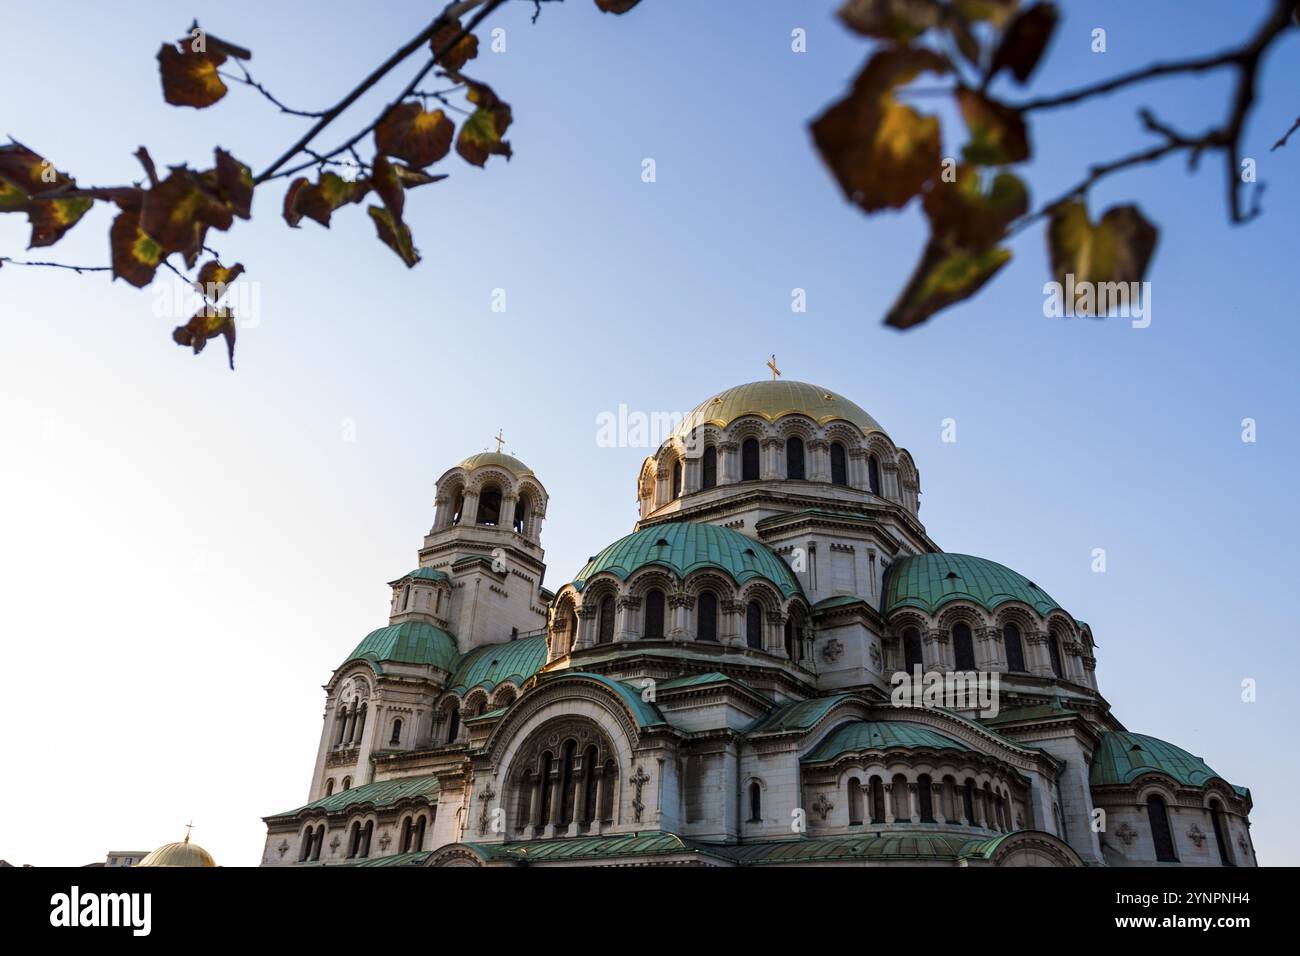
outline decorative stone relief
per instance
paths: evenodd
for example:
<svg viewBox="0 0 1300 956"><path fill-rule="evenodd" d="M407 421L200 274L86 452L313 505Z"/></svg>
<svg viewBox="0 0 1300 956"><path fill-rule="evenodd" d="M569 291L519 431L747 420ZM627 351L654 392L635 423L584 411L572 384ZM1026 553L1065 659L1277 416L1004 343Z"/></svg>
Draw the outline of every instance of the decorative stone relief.
<svg viewBox="0 0 1300 956"><path fill-rule="evenodd" d="M1199 850L1204 844L1206 839L1205 833L1194 823L1187 832L1187 835Z"/></svg>
<svg viewBox="0 0 1300 956"><path fill-rule="evenodd" d="M633 805L635 822L641 823L645 806L643 800L643 787L650 779L641 766L637 766L635 773L629 778L629 782L634 785L635 791Z"/></svg>
<svg viewBox="0 0 1300 956"><path fill-rule="evenodd" d="M833 638L823 646L822 653L823 659L828 662L834 662L844 653L844 645L838 638Z"/></svg>
<svg viewBox="0 0 1300 956"><path fill-rule="evenodd" d="M1137 832L1127 821L1120 825L1115 834L1123 841L1126 846L1131 845L1137 836Z"/></svg>

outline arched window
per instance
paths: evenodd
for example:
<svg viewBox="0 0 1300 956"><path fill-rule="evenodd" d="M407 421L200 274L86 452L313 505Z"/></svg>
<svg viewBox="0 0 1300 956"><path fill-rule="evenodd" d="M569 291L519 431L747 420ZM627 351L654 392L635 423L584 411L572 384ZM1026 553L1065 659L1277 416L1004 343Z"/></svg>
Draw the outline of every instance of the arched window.
<svg viewBox="0 0 1300 956"><path fill-rule="evenodd" d="M1013 624L1006 624L1003 629L1003 637L1007 660L1007 667L1009 672L1022 672L1026 671L1022 638L1019 628Z"/></svg>
<svg viewBox="0 0 1300 956"><path fill-rule="evenodd" d="M716 595L708 590L700 593L697 606L697 640L717 642L718 611L718 604Z"/></svg>
<svg viewBox="0 0 1300 956"><path fill-rule="evenodd" d="M662 640L664 636L664 594L661 590L653 589L646 594L645 602L646 603L643 638L649 640Z"/></svg>
<svg viewBox="0 0 1300 956"><path fill-rule="evenodd" d="M955 669L965 671L974 670L976 666L971 628L964 622L959 622L954 625L952 633L954 650Z"/></svg>
<svg viewBox="0 0 1300 956"><path fill-rule="evenodd" d="M349 842L348 857L353 858L357 856L360 850L362 829L359 821L354 821L352 825Z"/></svg>
<svg viewBox="0 0 1300 956"><path fill-rule="evenodd" d="M761 785L756 781L752 781L749 789L750 807L750 813L749 822L754 823L762 823L761 795Z"/></svg>
<svg viewBox="0 0 1300 956"><path fill-rule="evenodd" d="M1166 804L1163 798L1156 794L1150 794L1146 800L1147 811L1157 860L1164 862L1177 862L1178 858L1175 851L1172 834L1168 820Z"/></svg>
<svg viewBox="0 0 1300 956"><path fill-rule="evenodd" d="M885 806L883 784L880 777L874 775L870 781L871 805L871 823L880 824L886 822Z"/></svg>
<svg viewBox="0 0 1300 956"><path fill-rule="evenodd" d="M967 825L974 826L978 825L975 815L974 806L974 792L975 792L973 779L967 778L962 792L963 804L963 811Z"/></svg>
<svg viewBox="0 0 1300 956"><path fill-rule="evenodd" d="M580 822L584 824L590 824L595 818L597 811L597 788L598 780L597 767L598 751L595 745L590 745L584 753L582 768L584 779L584 788L582 812L580 816Z"/></svg>
<svg viewBox="0 0 1300 956"><path fill-rule="evenodd" d="M805 479L805 460L804 445L802 439L798 437L790 437L786 443L786 475L787 479L801 480Z"/></svg>
<svg viewBox="0 0 1300 956"><path fill-rule="evenodd" d="M748 647L755 649L762 649L763 645L762 636L762 608L758 601L749 601L746 611L746 643Z"/></svg>
<svg viewBox="0 0 1300 956"><path fill-rule="evenodd" d="M598 611L599 618L598 625L598 643L605 644L612 643L614 635L615 613L615 601L613 596L607 595L600 600Z"/></svg>
<svg viewBox="0 0 1300 956"><path fill-rule="evenodd" d="M512 524L514 532L523 535L525 531L529 505L529 500L527 496L521 495L517 501Z"/></svg>
<svg viewBox="0 0 1300 956"><path fill-rule="evenodd" d="M618 781L617 763L611 758L605 762L602 771L602 783L600 800L601 804L600 817L602 823L612 823L615 815L615 791Z"/></svg>
<svg viewBox="0 0 1300 956"><path fill-rule="evenodd" d="M863 807L862 790L858 777L851 777L848 782L848 791L849 825L861 825L863 821Z"/></svg>
<svg viewBox="0 0 1300 956"><path fill-rule="evenodd" d="M1227 838L1226 825L1224 820L1220 803L1216 800L1212 800L1209 807L1218 853L1220 864L1224 866L1235 866L1232 859Z"/></svg>
<svg viewBox="0 0 1300 956"><path fill-rule="evenodd" d="M542 756L540 776L540 812L538 818L541 825L545 826L550 821L551 799L551 779L554 761L551 752L547 751Z"/></svg>
<svg viewBox="0 0 1300 956"><path fill-rule="evenodd" d="M401 831L400 848L399 853L406 853L410 851L412 839L412 820L408 815L403 821Z"/></svg>
<svg viewBox="0 0 1300 956"><path fill-rule="evenodd" d="M455 525L460 523L462 519L463 508L464 504L464 498L463 491L458 491L455 498L455 502L451 524Z"/></svg>
<svg viewBox="0 0 1300 956"><path fill-rule="evenodd" d="M703 454L701 486L704 490L717 486L717 449L711 445L706 447Z"/></svg>
<svg viewBox="0 0 1300 956"><path fill-rule="evenodd" d="M351 789L351 780L350 776L345 776L342 781L342 791L346 792Z"/></svg>
<svg viewBox="0 0 1300 956"><path fill-rule="evenodd" d="M311 855L311 861L319 861L320 856L322 849L326 828L324 824L320 824L317 829Z"/></svg>
<svg viewBox="0 0 1300 956"><path fill-rule="evenodd" d="M400 743L402 726L402 722L401 718L396 718L393 722L390 743L391 746L398 746Z"/></svg>
<svg viewBox="0 0 1300 956"><path fill-rule="evenodd" d="M741 450L742 466L741 481L758 480L760 476L759 455L759 443L757 439L752 437L744 440Z"/></svg>
<svg viewBox="0 0 1300 956"><path fill-rule="evenodd" d="M839 442L833 442L830 447L831 482L836 485L847 485L847 467L845 446Z"/></svg>
<svg viewBox="0 0 1300 956"><path fill-rule="evenodd" d="M502 494L499 488L491 487L483 490L480 494L476 524L496 526L499 522L502 498Z"/></svg>
<svg viewBox="0 0 1300 956"><path fill-rule="evenodd" d="M460 720L459 707L454 704L448 708L447 725L448 726L446 743L450 744L455 743L459 734L460 724Z"/></svg>
<svg viewBox="0 0 1300 956"><path fill-rule="evenodd" d="M300 863L308 860L314 840L314 827L308 827L305 832L302 838L300 853L298 860Z"/></svg>
<svg viewBox="0 0 1300 956"><path fill-rule="evenodd" d="M893 812L895 822L911 822L911 811L908 796L908 784L906 778L900 774L896 774L893 778L890 792Z"/></svg>
<svg viewBox="0 0 1300 956"><path fill-rule="evenodd" d="M332 777L327 780L325 791L325 796L329 796L333 794L334 790L334 781Z"/></svg>
<svg viewBox="0 0 1300 956"><path fill-rule="evenodd" d="M683 483L683 462L679 457L672 466L671 481L672 479L672 493L671 497L675 499L681 496Z"/></svg>
<svg viewBox="0 0 1300 956"><path fill-rule="evenodd" d="M785 622L783 631L784 645L788 659L795 662L799 661L799 637L802 630L794 625L793 616L788 616Z"/></svg>
<svg viewBox="0 0 1300 956"><path fill-rule="evenodd" d="M924 823L931 823L935 822L933 814L933 802L931 778L927 775L923 774L918 777L917 789L920 817L920 821Z"/></svg>
<svg viewBox="0 0 1300 956"><path fill-rule="evenodd" d="M1051 665L1054 676L1059 679L1063 679L1064 675L1062 658L1059 640L1057 634L1051 633L1048 639L1048 646Z"/></svg>
<svg viewBox="0 0 1300 956"><path fill-rule="evenodd" d="M415 827L411 849L414 851L422 851L426 828L426 817L421 815Z"/></svg>
<svg viewBox="0 0 1300 956"><path fill-rule="evenodd" d="M576 741L571 739L565 742L562 753L563 757L561 769L561 788L560 823L565 826L573 821L573 779L576 754Z"/></svg>
<svg viewBox="0 0 1300 956"><path fill-rule="evenodd" d="M403 585L401 600L401 609L404 611L408 609L410 596L410 585Z"/></svg>
<svg viewBox="0 0 1300 956"><path fill-rule="evenodd" d="M868 475L869 491L874 495L880 495L881 493L879 466L878 458L874 455L868 456Z"/></svg>
<svg viewBox="0 0 1300 956"><path fill-rule="evenodd" d="M358 712L356 721L355 730L352 739L359 743L363 738L363 732L365 728L368 704L362 703Z"/></svg>
<svg viewBox="0 0 1300 956"><path fill-rule="evenodd" d="M906 671L911 674L916 667L923 667L922 645L919 631L915 628L908 628L903 634L903 646Z"/></svg>
<svg viewBox="0 0 1300 956"><path fill-rule="evenodd" d="M364 858L368 858L370 854L372 837L374 828L374 820L369 820L366 824L362 831L362 843L359 855Z"/></svg>

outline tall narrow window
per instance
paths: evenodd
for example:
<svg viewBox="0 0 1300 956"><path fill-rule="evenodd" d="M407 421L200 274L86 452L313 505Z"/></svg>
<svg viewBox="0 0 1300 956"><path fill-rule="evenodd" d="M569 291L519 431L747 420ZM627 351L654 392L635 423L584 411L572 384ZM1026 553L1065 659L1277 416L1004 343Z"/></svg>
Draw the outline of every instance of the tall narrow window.
<svg viewBox="0 0 1300 956"><path fill-rule="evenodd" d="M978 825L975 815L974 806L974 784L972 778L967 778L962 793L964 816L968 825L973 826Z"/></svg>
<svg viewBox="0 0 1300 956"><path fill-rule="evenodd" d="M494 487L483 490L479 500L478 513L476 517L476 524L495 526L499 523L502 497L500 489Z"/></svg>
<svg viewBox="0 0 1300 956"><path fill-rule="evenodd" d="M342 791L346 792L351 789L351 780L350 776L345 776L342 781Z"/></svg>
<svg viewBox="0 0 1300 956"><path fill-rule="evenodd" d="M761 785L756 781L752 781L750 787L750 815L749 822L759 823L762 822L761 796Z"/></svg>
<svg viewBox="0 0 1300 956"><path fill-rule="evenodd" d="M1234 866L1230 853L1227 838L1226 827L1220 804L1213 800L1210 804L1210 811L1220 864L1224 866Z"/></svg>
<svg viewBox="0 0 1300 956"><path fill-rule="evenodd" d="M617 763L610 757L603 766L600 802L601 806L600 817L602 823L613 822L615 814L615 791L618 781Z"/></svg>
<svg viewBox="0 0 1300 956"><path fill-rule="evenodd" d="M790 437L786 443L786 475L787 479L801 480L805 479L805 458L803 441L798 437Z"/></svg>
<svg viewBox="0 0 1300 956"><path fill-rule="evenodd" d="M1019 628L1013 624L1006 624L1003 629L1003 637L1007 660L1007 667L1009 672L1022 672L1026 671L1022 638Z"/></svg>
<svg viewBox="0 0 1300 956"><path fill-rule="evenodd" d="M665 600L663 592L657 589L652 589L646 595L645 602L646 606L643 638L649 640L662 640L664 636L664 604Z"/></svg>
<svg viewBox="0 0 1300 956"><path fill-rule="evenodd" d="M576 754L576 741L571 739L565 742L563 750L563 759L561 771L561 790L560 823L566 825L571 823L573 818L573 784L574 766Z"/></svg>
<svg viewBox="0 0 1300 956"><path fill-rule="evenodd" d="M923 774L918 777L918 797L920 817L920 821L924 823L931 823L935 822L933 814L933 800L931 778L927 775Z"/></svg>
<svg viewBox="0 0 1300 956"><path fill-rule="evenodd" d="M868 471L869 491L874 495L880 495L881 490L878 458L874 455L868 456Z"/></svg>
<svg viewBox="0 0 1300 956"><path fill-rule="evenodd" d="M886 822L885 805L883 784L880 778L873 776L870 781L871 797L871 823L880 824Z"/></svg>
<svg viewBox="0 0 1300 956"><path fill-rule="evenodd" d="M360 744L363 738L363 732L365 728L368 706L364 702L360 707L357 717L355 732L353 739Z"/></svg>
<svg viewBox="0 0 1300 956"><path fill-rule="evenodd" d="M952 631L954 651L955 669L965 671L974 670L976 666L971 628L964 622L957 622Z"/></svg>
<svg viewBox="0 0 1300 956"><path fill-rule="evenodd" d="M759 441L753 437L744 440L741 451L742 463L742 481L758 480L760 476L759 457Z"/></svg>
<svg viewBox="0 0 1300 956"><path fill-rule="evenodd" d="M904 633L903 638L904 660L906 670L909 674L913 672L914 668L923 666L922 646L919 631L915 628L908 628Z"/></svg>
<svg viewBox="0 0 1300 956"><path fill-rule="evenodd" d="M401 831L400 853L406 853L410 851L412 836L412 822L409 816L403 820Z"/></svg>
<svg viewBox="0 0 1300 956"><path fill-rule="evenodd" d="M607 595L600 602L598 612L599 616L598 631L598 643L605 644L612 643L614 634L615 612L615 602L613 596Z"/></svg>
<svg viewBox="0 0 1300 956"><path fill-rule="evenodd" d="M746 642L748 647L755 649L762 649L762 607L757 601L750 601L746 610Z"/></svg>
<svg viewBox="0 0 1300 956"><path fill-rule="evenodd" d="M702 462L702 473L701 486L704 490L717 486L717 449L711 445L704 450Z"/></svg>
<svg viewBox="0 0 1300 956"><path fill-rule="evenodd" d="M334 790L334 782L333 778L329 778L327 782L325 790L325 796L329 796L333 794Z"/></svg>
<svg viewBox="0 0 1300 956"><path fill-rule="evenodd" d="M1169 824L1166 805L1164 799L1158 795L1152 794L1146 800L1147 811L1157 860L1163 862L1177 862L1178 858L1175 851L1172 834Z"/></svg>
<svg viewBox="0 0 1300 956"><path fill-rule="evenodd" d="M861 825L863 821L863 808L862 789L858 778L853 777L848 780L848 791L849 825Z"/></svg>
<svg viewBox="0 0 1300 956"><path fill-rule="evenodd" d="M521 496L517 502L515 513L513 519L513 530L520 535L525 533L526 522L528 509L528 499Z"/></svg>
<svg viewBox="0 0 1300 956"><path fill-rule="evenodd" d="M326 829L323 823L317 829L314 845L312 849L311 860L315 862L319 860L323 844Z"/></svg>
<svg viewBox="0 0 1300 956"><path fill-rule="evenodd" d="M700 594L697 604L697 640L715 642L717 638L718 610L717 598L712 592L706 591Z"/></svg>
<svg viewBox="0 0 1300 956"><path fill-rule="evenodd" d="M402 722L401 718L396 718L393 722L390 743L391 747L400 745L402 726Z"/></svg>
<svg viewBox="0 0 1300 956"><path fill-rule="evenodd" d="M1057 635L1054 633L1048 637L1048 647L1052 671L1056 678L1063 679L1064 675L1062 658L1059 640Z"/></svg>
<svg viewBox="0 0 1300 956"><path fill-rule="evenodd" d="M374 829L374 820L369 820L366 824L362 832L362 848L359 855L364 858L369 858L371 847L371 841Z"/></svg>
<svg viewBox="0 0 1300 956"><path fill-rule="evenodd" d="M838 485L847 485L847 467L845 446L839 442L833 442L830 447L831 483Z"/></svg>
<svg viewBox="0 0 1300 956"><path fill-rule="evenodd" d="M682 493L683 477L683 463L681 459L677 459L672 467L672 474L671 472L672 483L671 490L673 499L680 497Z"/></svg>
<svg viewBox="0 0 1300 956"><path fill-rule="evenodd" d="M350 859L356 857L359 851L361 839L361 827L359 822L354 821L350 832L349 847L347 855Z"/></svg>
<svg viewBox="0 0 1300 956"><path fill-rule="evenodd" d="M459 707L453 706L449 709L448 720L448 729L447 744L456 743L459 732Z"/></svg>
<svg viewBox="0 0 1300 956"><path fill-rule="evenodd" d="M596 802L598 777L597 772L597 748L591 744L584 753L582 769L584 779L582 812L580 816L580 822L584 824L590 824L595 818L597 810Z"/></svg>
<svg viewBox="0 0 1300 956"><path fill-rule="evenodd" d="M540 807L539 822L543 827L549 823L550 817L552 789L551 782L553 767L553 758L551 753L548 751L543 754L540 777Z"/></svg>
<svg viewBox="0 0 1300 956"><path fill-rule="evenodd" d="M422 851L426 826L426 818L422 815L419 819L416 825L412 843L412 851Z"/></svg>
<svg viewBox="0 0 1300 956"><path fill-rule="evenodd" d="M401 609L404 611L408 609L410 596L410 585L403 585L401 601Z"/></svg>

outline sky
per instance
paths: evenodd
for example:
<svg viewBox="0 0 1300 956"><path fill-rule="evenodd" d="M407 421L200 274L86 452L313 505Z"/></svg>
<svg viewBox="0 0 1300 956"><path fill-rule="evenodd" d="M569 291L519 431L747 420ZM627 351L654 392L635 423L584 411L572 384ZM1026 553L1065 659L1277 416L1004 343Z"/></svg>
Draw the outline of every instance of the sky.
<svg viewBox="0 0 1300 956"><path fill-rule="evenodd" d="M605 447L596 440L602 412L684 412L726 387L763 378L772 352L786 377L827 386L863 406L918 463L925 527L942 549L993 558L1028 575L1095 631L1100 688L1127 728L1176 742L1254 794L1253 836L1261 864L1300 864L1289 799L1299 789L1290 690L1297 681L1297 435L1294 211L1300 198L1300 143L1268 151L1296 117L1296 31L1266 61L1242 148L1268 186L1260 220L1229 226L1219 157L1191 173L1179 157L1103 181L1091 195L1093 213L1133 200L1162 229L1150 272L1151 325L1043 316L1047 255L1041 228L1015 238L1012 262L974 299L905 334L879 324L925 241L917 208L868 218L846 201L812 148L806 124L844 91L870 49L833 19L834 2L644 3L622 18L570 0L561 4L510 3L485 25L504 27L506 48L466 67L513 106L513 158L476 170L452 155L438 166L451 178L408 194L406 216L424 260L411 271L377 240L362 206L291 231L279 216L285 180L258 189L253 219L208 242L246 268L258 316L240 331L233 373L219 341L198 357L174 345L162 296L96 275L5 265L0 275L0 650L8 716L0 794L0 857L19 864L76 865L182 838L185 828L224 865L256 865L266 834L260 818L305 803L320 732L326 679L366 633L387 623L388 582L415 566L439 475L498 434L548 488L546 585L555 589L636 521L635 478L646 447ZM167 106L160 95L155 54L191 22L252 49L251 74L292 107L324 109L427 22L432 6L413 2L289 4L190 2L23 4L6 11L6 32L2 129L87 184L118 184L141 176L133 152L144 143L159 164L209 165L217 144L260 170L307 127L242 86L204 112ZM1072 2L1031 90L1055 92L1167 58L1213 52L1254 30L1264 2ZM1166 80L1036 119L1027 181L1038 200L1063 192L1094 163L1152 145L1135 117L1142 105L1189 132L1218 124L1228 108L1229 73ZM103 265L112 210L97 208L42 259ZM364 126L419 66L414 60L321 137L331 147ZM26 220L0 216L0 255L24 256ZM1107 31L1107 52L1090 52L1095 27ZM807 312L791 311L792 289L806 290ZM945 152L961 141L945 112ZM807 52L791 51L793 29L806 30ZM1242 442L1242 419L1256 420L1256 442Z"/></svg>

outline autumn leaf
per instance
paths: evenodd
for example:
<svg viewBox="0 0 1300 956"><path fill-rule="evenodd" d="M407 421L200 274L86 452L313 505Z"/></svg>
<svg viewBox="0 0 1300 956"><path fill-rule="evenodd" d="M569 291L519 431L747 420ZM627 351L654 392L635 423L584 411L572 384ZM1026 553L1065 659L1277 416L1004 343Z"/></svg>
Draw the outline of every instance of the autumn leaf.
<svg viewBox="0 0 1300 956"><path fill-rule="evenodd" d="M157 56L165 101L171 105L205 108L219 101L227 93L227 87L218 73L218 68L228 59L222 49L218 48L196 53L189 38L185 38L175 45L163 43Z"/></svg>
<svg viewBox="0 0 1300 956"><path fill-rule="evenodd" d="M1024 183L1011 172L1001 172L985 187L979 168L963 166L958 168L956 182L935 182L924 198L923 203L935 240L951 251L981 252L1002 240L1009 224L1027 212L1029 207L1029 195Z"/></svg>
<svg viewBox="0 0 1300 956"><path fill-rule="evenodd" d="M240 162L224 150L215 149L216 167L207 175L211 180L210 187L218 198L230 206L233 215L245 220L251 219L251 205L254 188L254 179L250 168Z"/></svg>
<svg viewBox="0 0 1300 956"><path fill-rule="evenodd" d="M301 218L305 216L328 228L332 212L346 204L360 202L369 190L369 184L363 181L348 181L334 173L326 171L322 173L317 184L310 184L306 178L296 178L285 195L284 217L291 227L298 227Z"/></svg>
<svg viewBox="0 0 1300 956"><path fill-rule="evenodd" d="M1004 26L1018 5L1018 0L954 0L953 9L968 21L985 21L1000 29Z"/></svg>
<svg viewBox="0 0 1300 956"><path fill-rule="evenodd" d="M233 223L233 209L206 189L199 176L184 166L172 168L167 178L145 193L141 213L140 227L162 247L164 256L180 251L189 267L194 264L202 250L208 229L228 230Z"/></svg>
<svg viewBox="0 0 1300 956"><path fill-rule="evenodd" d="M65 199L36 200L31 203L27 211L32 230L28 248L48 246L55 243L84 216L94 203L92 198L70 198Z"/></svg>
<svg viewBox="0 0 1300 956"><path fill-rule="evenodd" d="M942 11L940 6L932 0L848 0L837 10L837 16L851 30L865 36L907 43L938 23Z"/></svg>
<svg viewBox="0 0 1300 956"><path fill-rule="evenodd" d="M121 278L137 288L142 288L150 283L163 257L162 247L142 230L140 225L142 201L142 195L133 202L119 201L121 208L110 229L110 245L112 269L114 278Z"/></svg>
<svg viewBox="0 0 1300 956"><path fill-rule="evenodd" d="M978 252L946 249L942 243L932 240L908 283L886 316L884 322L894 328L904 329L923 322L940 309L972 296L1012 257L1010 251L1004 248L993 248Z"/></svg>
<svg viewBox="0 0 1300 956"><path fill-rule="evenodd" d="M38 198L50 193L63 192L76 187L75 180L56 169L52 163L17 141L0 146L0 183L6 184L29 197ZM26 207L20 204L19 209Z"/></svg>
<svg viewBox="0 0 1300 956"><path fill-rule="evenodd" d="M426 111L419 102L405 102L390 109L375 127L374 136L377 150L417 167L425 167L445 157L450 150L454 126L442 110Z"/></svg>
<svg viewBox="0 0 1300 956"><path fill-rule="evenodd" d="M595 0L597 7L603 12L607 13L622 14L628 12L640 2L640 0Z"/></svg>
<svg viewBox="0 0 1300 956"><path fill-rule="evenodd" d="M222 266L220 262L214 259L204 264L199 270L196 281L197 288L208 300L214 303L222 298L230 285L245 271L243 265L238 263L229 268Z"/></svg>
<svg viewBox="0 0 1300 956"><path fill-rule="evenodd" d="M1082 283L1124 283L1141 281L1146 273L1158 236L1158 229L1147 220L1134 205L1116 206L1107 211L1095 226L1090 222L1084 202L1074 201L1058 206L1052 213L1047 234L1052 273L1058 282L1065 284L1067 275L1073 275L1076 286Z"/></svg>
<svg viewBox="0 0 1300 956"><path fill-rule="evenodd" d="M938 170L941 160L939 123L935 116L923 116L891 95L893 88L911 81L922 71L946 73L950 67L946 58L932 51L919 48L886 49L876 53L856 79L849 95L831 107L811 125L815 144L837 179L846 196L868 212L904 206Z"/></svg>
<svg viewBox="0 0 1300 956"><path fill-rule="evenodd" d="M368 212L375 224L379 239L395 251L408 267L414 267L420 260L419 254L413 245L411 234L408 225L393 216L390 211L382 207L370 206Z"/></svg>
<svg viewBox="0 0 1300 956"><path fill-rule="evenodd" d="M957 101L972 138L963 148L963 158L968 162L980 165L1000 165L1028 160L1030 153L1026 127L1019 111L994 101L974 90L960 86L956 92Z"/></svg>
<svg viewBox="0 0 1300 956"><path fill-rule="evenodd" d="M370 180L374 189L395 221L400 222L404 208L404 187L393 165L382 154L376 157L372 165L372 173Z"/></svg>
<svg viewBox="0 0 1300 956"><path fill-rule="evenodd" d="M1022 84L1026 82L1038 64L1057 25L1059 13L1054 3L1043 2L1017 14L1004 34L994 55L991 65L991 73L995 73L1004 68L1009 68L1018 82Z"/></svg>
<svg viewBox="0 0 1300 956"><path fill-rule="evenodd" d="M26 193L4 180L0 180L0 212L17 212L26 210L30 201Z"/></svg>
<svg viewBox="0 0 1300 956"><path fill-rule="evenodd" d="M225 307L216 307L204 306L185 325L176 327L172 334L173 340L179 345L191 348L194 354L200 353L204 348L207 341L220 335L225 337L227 345L229 366L233 370L233 354L235 345L236 331L233 311Z"/></svg>
<svg viewBox="0 0 1300 956"><path fill-rule="evenodd" d="M476 58L478 51L478 40L472 33L468 33L436 61L437 65L450 72L459 72L467 61ZM440 27L435 31L430 40L430 46L435 57L463 28L458 18Z"/></svg>
<svg viewBox="0 0 1300 956"><path fill-rule="evenodd" d="M502 155L509 159L512 153L509 143L501 138L513 120L510 106L499 99L490 87L480 83L468 82L467 99L478 108L462 125L456 144L457 153L468 162L479 167L484 166L489 155Z"/></svg>

